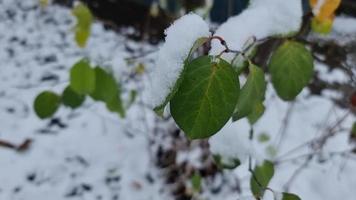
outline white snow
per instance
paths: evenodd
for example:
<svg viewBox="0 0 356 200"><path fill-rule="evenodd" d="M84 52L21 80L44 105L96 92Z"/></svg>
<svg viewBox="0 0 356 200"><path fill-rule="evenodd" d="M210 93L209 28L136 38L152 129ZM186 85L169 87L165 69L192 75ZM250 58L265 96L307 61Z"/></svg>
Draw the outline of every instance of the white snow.
<svg viewBox="0 0 356 200"><path fill-rule="evenodd" d="M249 139L249 131L243 131L239 130L240 122L234 122L230 121L217 133L209 138L210 149L213 154L220 155L222 159L222 162L228 164L235 159L239 159L242 164L247 160L248 156L252 155L253 148L251 147L252 143Z"/></svg>
<svg viewBox="0 0 356 200"><path fill-rule="evenodd" d="M151 91L151 102L154 107L159 105L163 102L170 92L174 86L183 68L183 64L190 50L194 43L198 38L210 36L209 27L207 23L199 16L195 14L191 13L183 16L174 22L165 32L166 35L165 42L159 50L156 65L151 75L152 82Z"/></svg>
<svg viewBox="0 0 356 200"><path fill-rule="evenodd" d="M271 36L284 35L299 31L302 19L302 5L301 0L256 0L251 2L250 6L239 15L229 18L227 22L224 23L219 27L214 35L221 36L227 43L230 48L236 50L241 50L245 42L250 38L254 36L258 39L262 39ZM215 55L219 54L224 48L220 43L220 42L216 40L212 42L212 48L209 54ZM234 54L231 53L227 54L223 54L223 58L229 61L233 59Z"/></svg>
<svg viewBox="0 0 356 200"><path fill-rule="evenodd" d="M151 147L161 142L154 126L165 133L172 121L158 121L153 112L144 105L144 101L133 105L128 111L126 119L119 119L116 114L108 113L104 105L87 100L81 109L74 111L62 107L56 115L67 127L62 129L56 126L48 128L48 120L41 120L36 117L32 109L33 99L41 90L49 89L60 93L68 82L68 71L72 64L84 56L88 56L93 63L112 68L120 81L124 81L123 90L145 88L151 83L146 73L134 80L130 76L133 70L123 59L131 55L125 51L125 45L135 46L135 49L150 50L151 46L130 41L121 35L104 29L100 23L94 23L91 37L85 50L78 48L74 42L71 30L74 24L69 10L54 5L42 10L32 7L38 0L2 0L0 4L0 61L0 138L18 144L26 138L32 138L34 143L28 152L20 153L0 147L0 200L56 200L71 199L75 200L114 199L116 194L121 200L170 200L174 198L168 194L169 185L165 184L160 170L155 167ZM266 110L264 115L254 126L255 136L266 132L272 139L265 144L248 141L249 127L247 120L241 120L233 124L229 123L209 141L213 152L244 160L249 153L254 152L264 158L275 159L281 162L277 166L270 187L278 191L283 191L283 187L293 173L305 160L301 156L312 151L307 145L292 153L284 155L290 150L327 132L328 128L337 122L349 110L341 109L326 97L310 96L307 89L297 98L282 143L278 145L281 127L285 124L284 119L291 104L284 102L277 98L273 88L269 84L266 96ZM340 131L328 141L322 152L322 156L317 156L291 185L290 192L296 193L304 200L354 200L354 194L356 159L354 153L345 158L337 155L329 158L328 153L353 148L348 139L348 132L356 117L350 114L338 127ZM249 189L250 176L245 163L234 171L224 171L225 176L218 176L204 181L203 199L229 200L244 199L253 199ZM194 166L199 166L199 147L178 154L177 162L192 162ZM323 65L316 66L323 79L341 82L346 79L343 73L336 71L329 74ZM91 191L82 191L81 195L69 198L64 197L74 188L84 183L92 187ZM169 47L162 48L171 54L160 52L161 55L174 55L175 46L180 47L186 40L175 42L171 41ZM266 149L270 145L279 150L275 157L268 155ZM180 27L177 34L184 35L187 30L196 30L196 26ZM43 76L56 75L57 80L41 81ZM219 193L213 193L205 188L218 188L223 184ZM254 1L250 8L257 7L266 0ZM55 55L56 60L44 63L45 58ZM118 182L106 183L106 178L118 178ZM149 68L154 65L142 58L143 64ZM160 75L151 79L162 79L169 69ZM147 181L147 174L154 178L154 184ZM7 9L17 14L11 20ZM33 181L26 180L30 174L36 174ZM353 26L353 20L345 20L348 26ZM352 30L336 29L352 34ZM268 192L265 200L273 199ZM240 185L241 193L235 188L236 184ZM255 18L254 23L264 28ZM141 101L142 97L139 92L137 99ZM49 130L47 134L40 131L45 129ZM238 30L237 34L248 36ZM206 27L202 25L206 29L203 34L209 34ZM286 0L289 4L297 1ZM192 45L194 39L185 46ZM337 41L342 37L334 36ZM149 54L151 59L156 54ZM275 0L267 2L281 2ZM187 52L191 47L186 47Z"/></svg>
<svg viewBox="0 0 356 200"><path fill-rule="evenodd" d="M333 23L333 30L338 33L340 33L346 35L356 35L356 19L352 17L340 16L338 17L336 17Z"/></svg>

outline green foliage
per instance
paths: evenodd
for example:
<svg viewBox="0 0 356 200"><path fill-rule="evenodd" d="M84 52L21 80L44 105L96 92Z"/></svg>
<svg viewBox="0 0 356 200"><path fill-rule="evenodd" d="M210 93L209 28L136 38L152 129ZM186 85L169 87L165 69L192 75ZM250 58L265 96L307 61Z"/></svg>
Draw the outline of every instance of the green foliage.
<svg viewBox="0 0 356 200"><path fill-rule="evenodd" d="M350 136L350 140L352 141L356 141L356 122L354 122L351 129Z"/></svg>
<svg viewBox="0 0 356 200"><path fill-rule="evenodd" d="M124 117L125 117L125 109L124 109L121 97L118 95L116 96L109 101L105 102L106 104L107 109L112 112L115 112L119 114L119 116Z"/></svg>
<svg viewBox="0 0 356 200"><path fill-rule="evenodd" d="M88 7L81 3L78 4L78 5L73 8L72 13L76 18L77 19L77 23L75 27L75 39L79 47L85 47L88 39L90 35L91 31L91 27L93 19L93 17Z"/></svg>
<svg viewBox="0 0 356 200"><path fill-rule="evenodd" d="M213 157L214 161L218 168L223 169L227 169L231 170L236 168L241 165L241 161L238 159L232 159L227 162L222 160L221 156L219 155L213 155Z"/></svg>
<svg viewBox="0 0 356 200"><path fill-rule="evenodd" d="M79 94L83 94L83 95L92 93L95 89L96 84L95 80L96 76L94 69L92 69L88 61L83 59L76 63L72 68L70 72L70 86L75 92Z"/></svg>
<svg viewBox="0 0 356 200"><path fill-rule="evenodd" d="M62 97L62 101L63 105L67 106L73 109L77 108L77 107L81 106L85 99L85 96L77 93L69 86L67 86L63 92Z"/></svg>
<svg viewBox="0 0 356 200"><path fill-rule="evenodd" d="M173 117L178 125L187 135L190 139L205 138L211 136L221 129L230 118L235 106L238 97L239 89L239 84L236 73L230 64L221 59L214 61L212 57L208 56L201 56L185 66L184 78L177 92L172 99L170 103L170 109Z"/></svg>
<svg viewBox="0 0 356 200"><path fill-rule="evenodd" d="M250 124L252 125L256 123L260 118L263 114L265 110L265 107L262 102L257 102L254 106L251 113L247 116L247 118Z"/></svg>
<svg viewBox="0 0 356 200"><path fill-rule="evenodd" d="M300 197L297 196L297 195L290 193L282 193L282 200L301 200Z"/></svg>
<svg viewBox="0 0 356 200"><path fill-rule="evenodd" d="M35 98L34 104L34 108L35 112L39 118L43 119L51 117L58 109L61 101L61 98L56 94L50 91L45 91L41 93Z"/></svg>
<svg viewBox="0 0 356 200"><path fill-rule="evenodd" d="M196 193L200 192L201 188L201 184L202 178L198 173L195 173L191 178L192 190L193 188L194 192L198 192Z"/></svg>
<svg viewBox="0 0 356 200"><path fill-rule="evenodd" d="M261 115L262 115L264 111L264 107L265 106L261 105L264 99L266 87L266 83L263 72L260 68L255 65L250 63L249 68L250 71L245 84L242 88L238 99L234 114L233 115L233 120L237 120L247 116L249 116L250 120L252 124L256 122Z"/></svg>
<svg viewBox="0 0 356 200"><path fill-rule="evenodd" d="M274 52L271 58L269 65L269 70L271 74L272 80L273 85L277 93L281 99L286 100L293 100L302 90L309 82L312 77L313 71L313 59L311 53L301 44L297 42L291 41L286 41Z"/></svg>
<svg viewBox="0 0 356 200"><path fill-rule="evenodd" d="M269 161L264 161L264 163L262 165L258 166L257 165L253 171L253 175L251 176L250 183L251 190L254 196L259 197L263 197L265 190L274 174L274 164Z"/></svg>
<svg viewBox="0 0 356 200"><path fill-rule="evenodd" d="M40 94L36 99L34 103L34 107L37 114L40 118L46 118L52 116L58 108L61 102L66 106L70 107L73 109L80 107L85 100L86 95L90 95L94 100L104 102L109 111L118 113L121 117L125 117L125 109L121 97L121 89L119 84L115 80L113 76L101 68L100 67L92 68L87 60L81 60L74 64L70 72L70 85L66 87L62 94L62 98L52 92L46 91ZM133 102L136 96L136 92L132 92L129 103Z"/></svg>
<svg viewBox="0 0 356 200"><path fill-rule="evenodd" d="M94 68L95 74L95 88L93 92L89 94L94 100L106 102L111 101L114 97L118 95L117 83L112 75L108 73L103 69L99 67Z"/></svg>
<svg viewBox="0 0 356 200"><path fill-rule="evenodd" d="M266 133L261 133L263 134L259 134L257 139L258 139L259 142L262 143L268 142L270 140L270 136Z"/></svg>

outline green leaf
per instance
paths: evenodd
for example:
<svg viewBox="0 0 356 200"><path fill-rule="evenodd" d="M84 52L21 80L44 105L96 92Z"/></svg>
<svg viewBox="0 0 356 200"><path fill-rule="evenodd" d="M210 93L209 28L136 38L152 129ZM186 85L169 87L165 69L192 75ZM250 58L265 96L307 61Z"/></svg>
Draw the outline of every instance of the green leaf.
<svg viewBox="0 0 356 200"><path fill-rule="evenodd" d="M58 109L60 104L60 97L56 94L50 91L45 91L41 93L35 98L34 104L34 108L35 112L39 118L43 119L51 117Z"/></svg>
<svg viewBox="0 0 356 200"><path fill-rule="evenodd" d="M95 87L95 73L94 69L92 69L87 61L83 59L76 63L72 68L70 72L70 86L76 93L81 94L89 94L94 91Z"/></svg>
<svg viewBox="0 0 356 200"><path fill-rule="evenodd" d="M354 122L351 129L350 136L350 140L352 141L356 141L356 122Z"/></svg>
<svg viewBox="0 0 356 200"><path fill-rule="evenodd" d="M263 134L259 134L257 139L258 139L259 142L262 143L268 142L270 140L270 136L266 133L261 133Z"/></svg>
<svg viewBox="0 0 356 200"><path fill-rule="evenodd" d="M81 3L80 3L75 7L73 8L72 13L76 18L77 19L77 23L75 27L75 38L78 45L78 46L83 47L85 47L88 37L89 38L91 30L91 26L93 19L93 17L88 7Z"/></svg>
<svg viewBox="0 0 356 200"><path fill-rule="evenodd" d="M239 84L237 76L231 65L222 59L219 59L215 62L211 56L202 56L194 60L186 66L184 77L182 82L177 92L170 102L170 110L174 119L178 125L187 135L190 139L206 138L214 134L220 130L230 118L235 106L238 97L239 89Z"/></svg>
<svg viewBox="0 0 356 200"><path fill-rule="evenodd" d="M204 44L209 41L209 37L200 37L202 38L198 38L195 42L190 50L188 55L185 61L187 63L191 61L193 56L193 53L197 50Z"/></svg>
<svg viewBox="0 0 356 200"><path fill-rule="evenodd" d="M252 112L247 116L248 120L251 125L255 124L260 118L263 114L265 110L265 107L262 102L257 102L254 106Z"/></svg>
<svg viewBox="0 0 356 200"><path fill-rule="evenodd" d="M191 178L192 187L195 192L200 192L201 188L201 178L202 180L201 176L197 173L195 173Z"/></svg>
<svg viewBox="0 0 356 200"><path fill-rule="evenodd" d="M310 52L301 44L297 42L291 41L287 41L280 46L273 54L270 61L269 65L269 69L271 76L273 85L279 97L284 100L293 100L302 90L309 82L312 77L313 73L313 58Z"/></svg>
<svg viewBox="0 0 356 200"><path fill-rule="evenodd" d="M75 34L75 39L77 43L78 46L82 48L84 48L86 45L86 43L90 35L90 31L89 31L86 29L85 29L78 27L77 29L76 27Z"/></svg>
<svg viewBox="0 0 356 200"><path fill-rule="evenodd" d="M274 174L274 164L269 161L264 161L264 163L260 166L256 166L254 170L253 171L254 176L252 175L250 180L250 184L251 190L254 196L262 198L265 190ZM256 181L257 178L257 183Z"/></svg>
<svg viewBox="0 0 356 200"><path fill-rule="evenodd" d="M94 91L89 95L95 100L100 101L107 102L111 101L114 97L118 95L118 85L114 77L103 69L99 67L94 68L95 74L95 87Z"/></svg>
<svg viewBox="0 0 356 200"><path fill-rule="evenodd" d="M131 90L130 93L130 97L127 105L126 108L129 108L135 101L137 97L137 91L135 90Z"/></svg>
<svg viewBox="0 0 356 200"><path fill-rule="evenodd" d="M282 193L282 200L301 200L301 198L294 194L290 193Z"/></svg>
<svg viewBox="0 0 356 200"><path fill-rule="evenodd" d="M245 84L242 88L238 99L234 114L233 115L233 120L235 121L242 118L247 116L254 112L256 112L250 116L252 122L258 119L258 115L262 115L263 113L261 106L264 99L266 88L266 83L263 71L258 67L250 62L249 69L250 71Z"/></svg>
<svg viewBox="0 0 356 200"><path fill-rule="evenodd" d="M66 106L70 107L70 108L74 109L78 107L84 102L85 98L85 96L77 93L69 86L67 86L63 92L62 97L62 103Z"/></svg>
<svg viewBox="0 0 356 200"><path fill-rule="evenodd" d="M241 165L241 161L238 159L231 159L226 162L227 161L223 161L220 155L213 155L213 157L214 161L218 168L223 169L227 169L231 170L236 168Z"/></svg>
<svg viewBox="0 0 356 200"><path fill-rule="evenodd" d="M125 117L126 113L125 114L125 109L124 109L122 101L119 95L116 96L112 99L110 101L106 102L106 105L107 109L111 111L111 112L115 112L119 114L120 117Z"/></svg>
<svg viewBox="0 0 356 200"><path fill-rule="evenodd" d="M181 83L182 82L185 71L186 65L190 63L193 56L193 53L201 46L209 40L210 39L206 37L202 37L197 39L190 50L188 55L184 62L184 64L183 69L174 86L163 102L159 105L154 108L154 111L160 116L162 116L164 111L164 109L166 106L170 101L178 90Z"/></svg>

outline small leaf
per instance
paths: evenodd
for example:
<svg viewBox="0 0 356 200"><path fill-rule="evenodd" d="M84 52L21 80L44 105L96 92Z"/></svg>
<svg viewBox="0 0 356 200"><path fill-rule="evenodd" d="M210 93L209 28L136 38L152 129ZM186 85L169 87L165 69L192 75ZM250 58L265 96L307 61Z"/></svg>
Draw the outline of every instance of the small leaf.
<svg viewBox="0 0 356 200"><path fill-rule="evenodd" d="M75 35L75 39L77 43L78 46L82 48L84 48L86 45L86 43L90 35L90 32L86 29L85 29L78 27L77 29L76 27Z"/></svg>
<svg viewBox="0 0 356 200"><path fill-rule="evenodd" d="M233 120L237 120L247 116L257 110L253 110L256 109L260 109L257 104L261 104L264 99L266 88L266 82L265 80L263 71L258 67L252 64L249 65L250 72L247 78L247 80L245 84L242 88L240 94L238 98L237 104L235 109L235 113L233 115ZM254 117L256 118L256 116L252 116L251 115L251 119ZM255 113L255 115L260 114L262 113Z"/></svg>
<svg viewBox="0 0 356 200"><path fill-rule="evenodd" d="M118 95L118 85L116 82L114 77L103 69L99 67L94 68L95 74L95 88L93 92L89 95L95 100L100 101L107 102L111 101L114 97Z"/></svg>
<svg viewBox="0 0 356 200"><path fill-rule="evenodd" d="M265 110L265 107L262 102L257 102L254 106L251 113L247 116L248 120L251 125L255 124L260 118L263 114Z"/></svg>
<svg viewBox="0 0 356 200"><path fill-rule="evenodd" d="M35 112L39 118L43 119L51 117L58 109L60 104L60 97L56 94L50 91L44 91L37 96L34 102L34 108Z"/></svg>
<svg viewBox="0 0 356 200"><path fill-rule="evenodd" d="M47 7L49 3L48 0L39 0L39 3L42 8Z"/></svg>
<svg viewBox="0 0 356 200"><path fill-rule="evenodd" d="M183 80L177 92L170 102L170 110L174 119L178 125L187 135L190 139L205 138L211 136L220 130L230 118L236 103L239 91L239 84L236 73L230 64L219 58L216 63L211 56L202 56L187 64Z"/></svg>
<svg viewBox="0 0 356 200"><path fill-rule="evenodd" d="M62 103L66 106L70 107L70 108L74 109L78 107L84 102L85 98L85 96L77 93L69 86L67 86L63 92L62 97Z"/></svg>
<svg viewBox="0 0 356 200"><path fill-rule="evenodd" d="M107 102L106 101L106 106L108 110L112 111L110 112L115 112L119 114L119 116L123 118L126 115L125 110L123 106L122 100L121 100L120 96L115 96L114 98Z"/></svg>
<svg viewBox="0 0 356 200"><path fill-rule="evenodd" d="M264 163L260 166L256 166L254 170L253 171L254 176L252 175L250 180L250 184L251 190L254 196L262 198L265 190L274 174L274 164L268 161L264 161ZM257 180L259 182L256 182L256 178Z"/></svg>
<svg viewBox="0 0 356 200"><path fill-rule="evenodd" d="M127 105L126 108L129 108L135 101L137 97L137 91L135 90L131 90L130 93L130 97Z"/></svg>
<svg viewBox="0 0 356 200"><path fill-rule="evenodd" d="M192 187L195 192L200 192L201 188L201 179L202 179L200 175L197 173L195 173L192 177L191 179Z"/></svg>
<svg viewBox="0 0 356 200"><path fill-rule="evenodd" d="M88 37L89 38L91 30L91 26L93 19L92 15L88 7L81 3L78 4L78 5L73 8L72 13L76 18L77 19L77 23L75 27L75 38L78 45L78 46L83 47L85 47Z"/></svg>
<svg viewBox="0 0 356 200"><path fill-rule="evenodd" d="M214 161L218 168L223 169L227 169L231 170L236 168L241 165L241 161L238 159L231 159L227 161L223 161L220 155L213 155L213 157Z"/></svg>
<svg viewBox="0 0 356 200"><path fill-rule="evenodd" d="M70 86L76 93L81 94L89 94L94 91L95 87L95 72L90 66L87 60L81 60L75 64L72 68L70 72Z"/></svg>
<svg viewBox="0 0 356 200"><path fill-rule="evenodd" d="M291 41L287 41L278 48L273 54L270 61L269 66L270 73L272 78L272 82L275 89L279 97L285 100L293 100L302 90L309 82L312 77L313 73L313 59L311 53L301 44L297 42Z"/></svg>
<svg viewBox="0 0 356 200"><path fill-rule="evenodd" d="M301 200L300 197L297 196L297 195L290 193L282 193L282 200Z"/></svg>
<svg viewBox="0 0 356 200"><path fill-rule="evenodd" d="M197 39L190 50L186 59L185 60L184 64L183 69L174 86L163 102L158 106L155 107L154 110L159 116L163 116L164 109L166 106L171 100L175 94L178 90L181 83L182 82L185 71L186 65L190 63L193 56L193 53L201 46L210 39L206 37L202 37Z"/></svg>
<svg viewBox="0 0 356 200"><path fill-rule="evenodd" d="M191 61L193 56L193 53L197 50L203 45L207 42L209 41L209 37L200 37L202 38L198 38L195 42L190 50L188 55L185 61L187 63Z"/></svg>
<svg viewBox="0 0 356 200"><path fill-rule="evenodd" d="M313 18L311 23L311 27L314 32L321 34L327 34L331 32L333 24L333 19L326 19L322 21L318 20L317 18Z"/></svg>
<svg viewBox="0 0 356 200"><path fill-rule="evenodd" d="M261 133L263 134L259 134L257 139L258 139L259 142L262 143L268 142L270 140L270 136L266 133Z"/></svg>

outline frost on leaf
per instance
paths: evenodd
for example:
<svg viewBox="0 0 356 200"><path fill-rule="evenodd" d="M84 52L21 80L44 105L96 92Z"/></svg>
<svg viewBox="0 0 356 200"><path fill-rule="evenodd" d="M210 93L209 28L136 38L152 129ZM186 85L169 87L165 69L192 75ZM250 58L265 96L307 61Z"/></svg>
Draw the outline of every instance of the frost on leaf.
<svg viewBox="0 0 356 200"><path fill-rule="evenodd" d="M209 37L210 35L208 24L199 16L195 14L187 14L174 22L165 32L166 35L165 42L160 49L158 53L158 57L156 65L151 75L151 100L152 106L159 110L163 109L173 95L172 92L176 90L175 87L177 80L178 80L183 69L184 63L193 45L197 39L204 37Z"/></svg>
<svg viewBox="0 0 356 200"><path fill-rule="evenodd" d="M250 0L250 6L239 15L231 18L220 26L214 34L223 37L231 49L241 50L246 41L254 35L257 39L262 39L270 36L287 35L297 32L301 26L302 18L302 4L301 0ZM224 48L219 41L212 41L212 48L209 54L215 55L219 54ZM223 55L223 58L230 62L233 58L234 54L230 53Z"/></svg>

